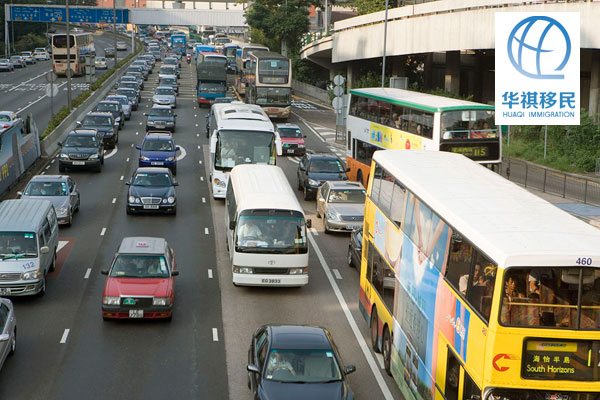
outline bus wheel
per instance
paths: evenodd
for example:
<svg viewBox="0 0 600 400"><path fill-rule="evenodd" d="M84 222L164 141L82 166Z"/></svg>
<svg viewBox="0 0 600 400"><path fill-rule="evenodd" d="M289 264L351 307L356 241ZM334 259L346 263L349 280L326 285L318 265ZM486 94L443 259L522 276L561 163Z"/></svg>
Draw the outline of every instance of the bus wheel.
<svg viewBox="0 0 600 400"><path fill-rule="evenodd" d="M372 348L375 352L379 353L380 351L378 343L378 317L377 313L376 308L373 308L373 310L371 314L371 319L370 323L371 329L371 338Z"/></svg>
<svg viewBox="0 0 600 400"><path fill-rule="evenodd" d="M359 169L357 173L357 181L364 185L363 180L363 175L362 170Z"/></svg>
<svg viewBox="0 0 600 400"><path fill-rule="evenodd" d="M388 327L386 326L384 329L382 339L382 351L384 363L384 367L387 374L391 377L391 339Z"/></svg>

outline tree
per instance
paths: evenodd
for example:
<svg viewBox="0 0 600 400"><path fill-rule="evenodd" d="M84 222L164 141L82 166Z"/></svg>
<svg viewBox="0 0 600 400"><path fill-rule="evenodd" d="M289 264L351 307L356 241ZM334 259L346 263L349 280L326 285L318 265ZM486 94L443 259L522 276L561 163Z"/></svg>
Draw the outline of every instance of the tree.
<svg viewBox="0 0 600 400"><path fill-rule="evenodd" d="M288 54L293 54L297 52L300 47L300 41L302 36L309 31L308 7L312 5L321 6L321 0L255 0L248 8L245 15L247 22L250 27L261 31L266 39L281 42L285 42L288 48Z"/></svg>
<svg viewBox="0 0 600 400"><path fill-rule="evenodd" d="M360 15L362 15L385 10L385 0L355 0L352 5ZM389 0L388 7L389 9L398 7L399 0ZM404 1L400 0L401 6Z"/></svg>

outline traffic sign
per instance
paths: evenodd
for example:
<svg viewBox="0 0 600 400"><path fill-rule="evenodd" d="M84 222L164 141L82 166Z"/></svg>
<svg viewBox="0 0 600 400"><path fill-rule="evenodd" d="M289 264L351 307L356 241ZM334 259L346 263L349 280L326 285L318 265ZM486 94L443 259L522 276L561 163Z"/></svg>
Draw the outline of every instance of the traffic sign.
<svg viewBox="0 0 600 400"><path fill-rule="evenodd" d="M55 82L57 80L57 76L55 72L53 71L48 71L45 76L46 81L49 83Z"/></svg>
<svg viewBox="0 0 600 400"><path fill-rule="evenodd" d="M334 84L338 86L340 86L344 84L345 80L345 78L341 75L336 75L333 80Z"/></svg>
<svg viewBox="0 0 600 400"><path fill-rule="evenodd" d="M66 9L62 6L36 6L8 5L9 11L9 16L8 21L48 22L66 22ZM113 8L85 7L69 7L69 22L76 23L113 23ZM116 9L115 15L116 19L115 23L122 24L129 23L129 9Z"/></svg>
<svg viewBox="0 0 600 400"><path fill-rule="evenodd" d="M334 95L340 97L338 96L342 96L344 94L344 90L343 86L335 86L333 89Z"/></svg>
<svg viewBox="0 0 600 400"><path fill-rule="evenodd" d="M343 101L341 97L335 97L332 102L332 104L334 108L336 111L340 111L343 107Z"/></svg>
<svg viewBox="0 0 600 400"><path fill-rule="evenodd" d="M47 84L45 90L46 96L51 97L57 96L59 90L57 84Z"/></svg>

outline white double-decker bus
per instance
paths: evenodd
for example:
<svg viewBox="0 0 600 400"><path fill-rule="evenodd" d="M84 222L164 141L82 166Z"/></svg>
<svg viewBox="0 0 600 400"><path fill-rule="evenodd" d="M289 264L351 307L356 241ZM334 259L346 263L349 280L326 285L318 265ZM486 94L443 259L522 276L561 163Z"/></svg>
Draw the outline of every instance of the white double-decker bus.
<svg viewBox="0 0 600 400"><path fill-rule="evenodd" d="M85 75L85 60L86 56L95 54L93 35L88 32L84 33L72 33L69 40L70 46L70 67L73 76ZM53 69L56 74L60 76L66 76L67 72L67 34L56 34L52 36L52 59Z"/></svg>
<svg viewBox="0 0 600 400"><path fill-rule="evenodd" d="M225 220L230 258L234 285L253 286L302 286L308 284L308 250L306 229L310 224L310 220L306 220L301 206L283 171L278 166L262 165L239 165L232 170L227 190Z"/></svg>
<svg viewBox="0 0 600 400"><path fill-rule="evenodd" d="M231 169L237 165L244 164L262 164L275 165L277 156L281 154L282 149L281 140L272 123L260 106L243 104L239 102L227 104L214 104L211 109L208 131L210 138L210 176L213 198L224 198Z"/></svg>

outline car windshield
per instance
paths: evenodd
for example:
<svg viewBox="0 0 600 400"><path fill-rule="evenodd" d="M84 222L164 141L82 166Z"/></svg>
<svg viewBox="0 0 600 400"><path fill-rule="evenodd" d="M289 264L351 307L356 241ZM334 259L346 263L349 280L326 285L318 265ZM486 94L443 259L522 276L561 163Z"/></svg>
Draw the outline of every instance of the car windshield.
<svg viewBox="0 0 600 400"><path fill-rule="evenodd" d="M175 75L176 73L175 67L163 66L160 69L159 74L168 75Z"/></svg>
<svg viewBox="0 0 600 400"><path fill-rule="evenodd" d="M332 189L329 193L328 200L329 203L365 203L365 189L346 189L336 190Z"/></svg>
<svg viewBox="0 0 600 400"><path fill-rule="evenodd" d="M345 170L341 162L337 159L316 158L311 161L309 169L309 172L318 173L341 173L345 171Z"/></svg>
<svg viewBox="0 0 600 400"><path fill-rule="evenodd" d="M100 116L86 116L83 121L82 125L85 126L109 126L111 125L111 121L110 117Z"/></svg>
<svg viewBox="0 0 600 400"><path fill-rule="evenodd" d="M118 111L118 105L114 104L111 104L101 103L96 107L97 111Z"/></svg>
<svg viewBox="0 0 600 400"><path fill-rule="evenodd" d="M110 277L123 278L168 278L170 275L165 257L161 255L117 255L110 272Z"/></svg>
<svg viewBox="0 0 600 400"><path fill-rule="evenodd" d="M23 57L19 56L11 56L11 58L9 59L14 60L19 60Z"/></svg>
<svg viewBox="0 0 600 400"><path fill-rule="evenodd" d="M7 59L0 59L0 63L7 63L10 61Z"/></svg>
<svg viewBox="0 0 600 400"><path fill-rule="evenodd" d="M0 259L4 260L14 258L14 259L21 258L34 258L38 256L36 234L31 232L0 232Z"/></svg>
<svg viewBox="0 0 600 400"><path fill-rule="evenodd" d="M269 354L268 359L265 366L264 379L267 380L291 383L295 382L300 383L322 383L342 380L342 376L338 362L332 350L288 349L273 349Z"/></svg>
<svg viewBox="0 0 600 400"><path fill-rule="evenodd" d="M279 127L278 130L280 137L289 138L302 138L303 136L301 130L298 128L283 128Z"/></svg>
<svg viewBox="0 0 600 400"><path fill-rule="evenodd" d="M240 216L237 223L236 236L236 251L242 252L263 253L275 253L298 254L307 253L307 245L305 223L304 217L299 211L281 210L247 210L241 212Z"/></svg>
<svg viewBox="0 0 600 400"><path fill-rule="evenodd" d="M154 108L150 110L149 116L154 117L169 117L173 116L173 111L169 108Z"/></svg>
<svg viewBox="0 0 600 400"><path fill-rule="evenodd" d="M0 114L0 121L3 122L9 122L11 121L11 117L8 115L4 115Z"/></svg>
<svg viewBox="0 0 600 400"><path fill-rule="evenodd" d="M121 82L137 82L137 78L134 76L124 76L121 78Z"/></svg>
<svg viewBox="0 0 600 400"><path fill-rule="evenodd" d="M600 330L600 269L594 268L563 268L550 267L546 268L509 268L504 275L504 289L502 302L500 320L503 325L512 326L530 326L552 328L560 328L594 330Z"/></svg>
<svg viewBox="0 0 600 400"><path fill-rule="evenodd" d="M117 90L116 93L118 95L123 95L129 98L134 98L136 95L134 90Z"/></svg>
<svg viewBox="0 0 600 400"><path fill-rule="evenodd" d="M159 81L159 85L176 85L176 80L171 78L164 78Z"/></svg>
<svg viewBox="0 0 600 400"><path fill-rule="evenodd" d="M138 87L136 82L128 81L124 81L119 84L120 87L135 89L139 88Z"/></svg>
<svg viewBox="0 0 600 400"><path fill-rule="evenodd" d="M200 86L200 90L203 92L216 93L225 91L225 86L221 83L201 83Z"/></svg>
<svg viewBox="0 0 600 400"><path fill-rule="evenodd" d="M96 57L95 61L98 62L105 62L105 58L103 57Z"/></svg>
<svg viewBox="0 0 600 400"><path fill-rule="evenodd" d="M93 135L69 135L66 139L64 143L64 147L97 147L97 138Z"/></svg>
<svg viewBox="0 0 600 400"><path fill-rule="evenodd" d="M47 182L35 181L29 183L25 190L24 195L29 196L67 196L67 187L66 182Z"/></svg>
<svg viewBox="0 0 600 400"><path fill-rule="evenodd" d="M171 140L145 140L142 146L142 150L147 151L174 151L174 146Z"/></svg>
<svg viewBox="0 0 600 400"><path fill-rule="evenodd" d="M134 178L133 182L133 186L158 186L163 187L172 185L171 180L169 174L161 172L155 173L149 173L145 172L143 173L137 173Z"/></svg>
<svg viewBox="0 0 600 400"><path fill-rule="evenodd" d="M128 101L126 97L109 97L108 100L117 101L123 105L127 105L128 103Z"/></svg>
<svg viewBox="0 0 600 400"><path fill-rule="evenodd" d="M159 88L155 90L155 94L158 95L167 95L174 96L174 92L173 89L169 88Z"/></svg>
<svg viewBox="0 0 600 400"><path fill-rule="evenodd" d="M219 131L215 157L215 167L218 169L228 169L240 164L275 164L274 151L275 142L273 133L269 132L235 131L224 131Z"/></svg>
<svg viewBox="0 0 600 400"><path fill-rule="evenodd" d="M177 59L169 58L168 58L164 60L164 64L170 64L174 65L178 63Z"/></svg>

